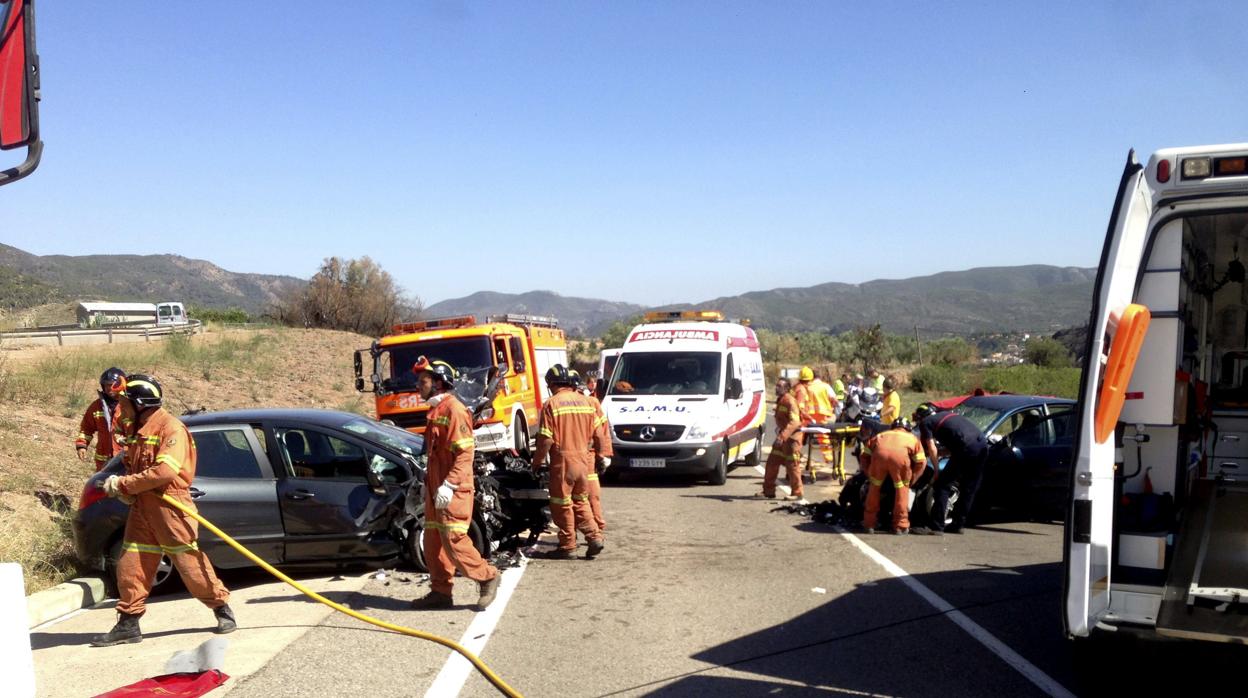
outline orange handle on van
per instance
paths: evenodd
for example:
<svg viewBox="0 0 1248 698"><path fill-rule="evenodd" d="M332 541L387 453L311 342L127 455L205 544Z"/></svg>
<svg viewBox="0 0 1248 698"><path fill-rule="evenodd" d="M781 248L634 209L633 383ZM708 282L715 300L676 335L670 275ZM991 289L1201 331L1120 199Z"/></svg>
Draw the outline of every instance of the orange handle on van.
<svg viewBox="0 0 1248 698"><path fill-rule="evenodd" d="M1152 315L1146 306L1132 303L1125 309L1112 342L1104 377L1097 403L1094 426L1096 443L1104 443L1114 431L1123 407L1129 382L1136 364Z"/></svg>

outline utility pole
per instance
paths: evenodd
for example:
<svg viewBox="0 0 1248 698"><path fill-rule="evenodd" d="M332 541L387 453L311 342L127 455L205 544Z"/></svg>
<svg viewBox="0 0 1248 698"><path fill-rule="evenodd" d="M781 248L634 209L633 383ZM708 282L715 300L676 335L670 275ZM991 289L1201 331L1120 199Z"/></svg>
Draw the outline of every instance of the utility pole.
<svg viewBox="0 0 1248 698"><path fill-rule="evenodd" d="M918 363L921 367L923 364L921 342L917 325L917 323L914 327L915 336L918 355Z"/></svg>

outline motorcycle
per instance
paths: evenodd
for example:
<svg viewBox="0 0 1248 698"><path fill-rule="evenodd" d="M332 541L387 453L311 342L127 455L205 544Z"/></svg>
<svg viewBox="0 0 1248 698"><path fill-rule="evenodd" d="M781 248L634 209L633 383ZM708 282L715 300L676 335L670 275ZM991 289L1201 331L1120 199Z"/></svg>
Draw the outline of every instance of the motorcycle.
<svg viewBox="0 0 1248 698"><path fill-rule="evenodd" d="M845 405L839 421L853 422L863 419L869 419L878 420L883 408L883 399L879 392L873 387L848 386L847 391Z"/></svg>
<svg viewBox="0 0 1248 698"><path fill-rule="evenodd" d="M487 560L499 552L533 544L551 521L546 473L534 474L529 463L514 452L474 453L474 505L468 535L474 546ZM426 571L422 540L424 524L424 487L428 455L422 452L413 459L414 478L407 483L403 514L394 521L404 539L406 557L421 571ZM455 387L456 394L469 410L475 426L479 426L499 389L503 376L495 367L464 370Z"/></svg>

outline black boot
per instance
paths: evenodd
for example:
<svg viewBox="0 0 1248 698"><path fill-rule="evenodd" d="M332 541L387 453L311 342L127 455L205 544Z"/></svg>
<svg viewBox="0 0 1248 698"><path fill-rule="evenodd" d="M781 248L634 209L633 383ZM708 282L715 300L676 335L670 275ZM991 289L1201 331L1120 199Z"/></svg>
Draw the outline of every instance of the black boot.
<svg viewBox="0 0 1248 698"><path fill-rule="evenodd" d="M213 610L218 623L215 634L226 634L232 632L237 628L236 619L231 608L227 604Z"/></svg>
<svg viewBox="0 0 1248 698"><path fill-rule="evenodd" d="M430 591L427 595L413 600L410 605L411 608L419 610L431 610L450 609L454 607L453 598L449 595L434 591Z"/></svg>
<svg viewBox="0 0 1248 698"><path fill-rule="evenodd" d="M108 633L94 637L90 643L91 647L106 647L121 644L138 643L142 641L142 636L139 623L139 615L120 613L120 617L117 623Z"/></svg>
<svg viewBox="0 0 1248 698"><path fill-rule="evenodd" d="M480 591L477 605L479 610L485 610L496 597L498 588L501 582L501 573L493 578L484 582L479 583L479 587Z"/></svg>
<svg viewBox="0 0 1248 698"><path fill-rule="evenodd" d="M586 559L592 559L602 552L605 546L604 541L600 540L595 541L589 541L587 545Z"/></svg>

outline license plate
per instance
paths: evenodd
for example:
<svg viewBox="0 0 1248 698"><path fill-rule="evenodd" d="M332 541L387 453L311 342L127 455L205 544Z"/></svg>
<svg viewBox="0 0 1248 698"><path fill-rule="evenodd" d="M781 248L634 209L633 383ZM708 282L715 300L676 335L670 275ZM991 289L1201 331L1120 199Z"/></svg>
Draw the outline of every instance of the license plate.
<svg viewBox="0 0 1248 698"><path fill-rule="evenodd" d="M659 458L634 458L630 460L630 466L637 468L665 468L665 459Z"/></svg>

